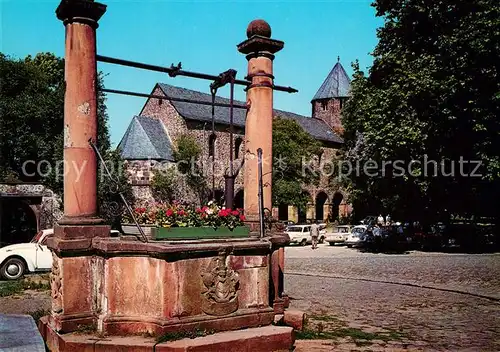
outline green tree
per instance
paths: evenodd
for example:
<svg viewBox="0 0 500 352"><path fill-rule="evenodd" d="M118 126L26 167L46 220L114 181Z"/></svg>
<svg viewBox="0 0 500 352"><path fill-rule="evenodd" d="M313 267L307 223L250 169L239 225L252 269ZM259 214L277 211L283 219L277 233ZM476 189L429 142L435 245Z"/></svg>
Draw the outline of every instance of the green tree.
<svg viewBox="0 0 500 352"><path fill-rule="evenodd" d="M14 59L0 53L0 80L1 84L0 107L1 114L0 123L0 180L5 179L8 174L10 179L14 178L20 181L42 182L58 193L62 193L62 177L57 177L55 168L58 161L62 160L63 142L64 94L65 90L64 77L64 60L51 53L39 53L35 57L29 56L23 59ZM106 98L104 93L98 92L98 147L103 154L110 150L110 141L108 125L108 117L105 102ZM102 74L99 74L98 87L103 87ZM35 163L25 163L31 160ZM37 165L42 166L37 171ZM42 160L47 162L39 164Z"/></svg>
<svg viewBox="0 0 500 352"><path fill-rule="evenodd" d="M176 176L173 168L168 168L155 169L153 178L151 184L151 188L153 196L155 200L164 202L169 203L173 201L175 192L176 185Z"/></svg>
<svg viewBox="0 0 500 352"><path fill-rule="evenodd" d="M121 195L123 195L128 204L132 206L134 199L131 185L128 181L128 176L126 170L126 166L121 156L120 149L113 150L109 149L102 155L106 165L99 163L98 174L98 201L100 216L115 229L120 229L122 216L127 211ZM106 167L111 175L111 177L107 174Z"/></svg>
<svg viewBox="0 0 500 352"><path fill-rule="evenodd" d="M39 53L35 57L29 56L23 59L14 59L0 53L0 112L0 181L22 181L41 182L62 196L63 188L62 170L63 146L64 94L65 90L64 77L64 60L51 53ZM114 163L114 170L118 170L118 165L122 163L119 153L110 150L110 141L105 93L98 91L98 148L110 165ZM108 185L105 177L98 177L104 181L99 186L100 203L108 201L115 196L110 193L113 188ZM117 188L121 190L128 187L123 169L121 174L114 174L121 184ZM103 75L99 72L98 88L103 88ZM55 169L59 164L60 170Z"/></svg>
<svg viewBox="0 0 500 352"><path fill-rule="evenodd" d="M307 163L314 157L321 154L321 144L313 138L294 120L276 117L273 121L273 183L272 187L273 199L273 204L277 206L281 204L294 205L304 210L308 200L308 196L303 191L303 186L312 184L318 181L318 175L314 175L306 167L303 171L303 160Z"/></svg>
<svg viewBox="0 0 500 352"><path fill-rule="evenodd" d="M197 196L200 204L206 203L208 192L208 185L199 163L202 150L195 138L188 134L182 134L177 141L176 147L173 153L173 157L177 164L178 170L185 175L187 184Z"/></svg>
<svg viewBox="0 0 500 352"><path fill-rule="evenodd" d="M450 1L452 0L376 0L373 5L378 13L386 21L378 33L379 42L374 51L374 63L366 76L355 62L350 99L343 110L343 124L345 128L345 158L352 161L375 160L381 172L374 178L362 173L357 177L354 172L348 180L352 189L354 208L365 212L384 211L400 217L427 219L447 218L452 214L467 216L500 216L494 202L500 195L500 119L500 68L497 63L500 52L500 4L495 0ZM400 176L393 163L382 168L382 161L402 160L407 167L411 160L446 162L446 173L450 173L451 161L455 161L455 176L443 176L438 164L438 175L434 176L434 164L427 164L427 176L423 165L413 164L414 173ZM461 159L482 161L481 177L463 177L460 173L458 164ZM463 174L472 172L476 165L467 164L463 170Z"/></svg>

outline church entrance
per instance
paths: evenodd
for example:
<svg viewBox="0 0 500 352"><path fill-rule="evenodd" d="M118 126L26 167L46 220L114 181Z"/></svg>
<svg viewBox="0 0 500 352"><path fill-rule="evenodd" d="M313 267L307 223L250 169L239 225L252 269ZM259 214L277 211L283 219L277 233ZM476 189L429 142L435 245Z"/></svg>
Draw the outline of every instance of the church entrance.
<svg viewBox="0 0 500 352"><path fill-rule="evenodd" d="M339 192L336 192L333 197L332 202L332 221L338 220L339 219L339 215L340 205L343 199L343 195Z"/></svg>
<svg viewBox="0 0 500 352"><path fill-rule="evenodd" d="M316 197L315 207L316 219L316 220L321 221L326 220L327 217L324 211L324 207L328 199L328 197L325 192L320 192Z"/></svg>

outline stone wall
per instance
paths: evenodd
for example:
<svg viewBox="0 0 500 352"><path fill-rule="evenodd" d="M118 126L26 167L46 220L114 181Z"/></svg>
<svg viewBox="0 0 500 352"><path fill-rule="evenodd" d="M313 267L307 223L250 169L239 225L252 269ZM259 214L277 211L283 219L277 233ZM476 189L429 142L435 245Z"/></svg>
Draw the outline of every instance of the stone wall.
<svg viewBox="0 0 500 352"><path fill-rule="evenodd" d="M168 100L163 100L160 104L160 99L150 98L146 103L141 112L141 115L160 119L165 127L167 134L175 147L180 136L184 134L192 136L196 141L202 150L200 165L210 190L212 187L212 174L215 173L215 189L220 192L224 192L224 174L229 170L230 152L230 143L229 126L216 125L215 134L215 157L209 156L209 138L212 133L210 121L204 122L186 120L179 115L173 106ZM130 175L132 184L136 186L144 186L150 183L152 175L151 168L155 166L148 164L152 161L129 161L127 169ZM234 144L233 146L234 170L239 168L243 159L244 151L244 131L235 127L233 137ZM241 170L235 181L235 190L243 188L243 173ZM180 186L183 190L183 194L189 193L189 189L186 189L185 180L180 176ZM238 139L241 140L239 147L239 158L236 159L236 154L234 150ZM136 187L136 192L142 197L148 197L147 192L143 191ZM157 86L152 93L156 95L164 95L162 90Z"/></svg>
<svg viewBox="0 0 500 352"><path fill-rule="evenodd" d="M312 114L313 118L317 118L322 120L329 126L338 134L342 135L344 130L342 126L341 117L341 111L343 103L344 102L342 98L338 98L334 99L329 99L314 101L312 107Z"/></svg>
<svg viewBox="0 0 500 352"><path fill-rule="evenodd" d="M233 150L230 150L230 143L229 126L221 125L216 125L215 132L215 157L209 156L209 139L212 132L211 120L204 122L185 119L179 115L173 105L167 100L149 98L140 114L148 117L160 119L174 147L181 135L187 134L193 137L201 148L202 152L200 164L209 192L212 187L212 165L215 159L214 169L215 173L215 188L219 196L224 193L224 175L229 170L230 152L234 158L234 169L239 168L244 156L244 130L234 127L233 134L234 141ZM127 168L136 198L141 201L147 201L154 200L149 186L154 174L154 169L160 166L156 161L148 160L127 161ZM340 110L340 99L325 101L325 109L323 109L322 102L313 102L313 116L323 119L330 126L339 129L341 125ZM324 191L328 196L324 213L327 214L335 192L328 176L321 175L319 185L303 187L311 196L311 202L307 210L307 218L315 218L315 202L317 195ZM186 183L185 177L180 176L177 180L178 184L176 199L198 202L198 198L190 189ZM333 146L324 144L323 153L319 161L323 164L329 162L335 158L337 151ZM240 171L235 181L235 194L243 188L243 170ZM290 207L289 214L296 218L298 213L297 209ZM156 95L164 95L162 90L158 86L152 91ZM238 138L241 140L237 159L235 151ZM278 212L274 208L273 213ZM346 196L343 192L345 202Z"/></svg>
<svg viewBox="0 0 500 352"><path fill-rule="evenodd" d="M187 131L186 122L177 112L173 106L168 100L164 100L152 98L149 98L143 108L140 114L141 116L145 116L157 118L161 120L172 143L175 146L179 136ZM153 95L165 96L162 90L157 86L153 91Z"/></svg>

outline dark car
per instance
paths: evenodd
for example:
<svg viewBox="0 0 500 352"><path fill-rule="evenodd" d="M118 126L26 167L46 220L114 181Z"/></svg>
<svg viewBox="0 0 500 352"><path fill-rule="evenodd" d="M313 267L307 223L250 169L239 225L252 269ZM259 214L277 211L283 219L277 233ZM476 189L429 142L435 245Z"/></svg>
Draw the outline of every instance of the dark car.
<svg viewBox="0 0 500 352"><path fill-rule="evenodd" d="M359 247L363 248L364 250L372 252L403 252L409 250L409 243L406 235L401 231L399 231L397 226L384 226L380 227L376 226L368 229L363 237Z"/></svg>
<svg viewBox="0 0 500 352"><path fill-rule="evenodd" d="M377 216L368 216L364 218L364 219L360 221L361 223L362 224L368 226L372 226L376 224L377 220Z"/></svg>
<svg viewBox="0 0 500 352"><path fill-rule="evenodd" d="M494 232L494 225L463 223L456 223L445 226L442 235L442 250L448 251L476 253L483 252L488 252L496 250L496 246Z"/></svg>

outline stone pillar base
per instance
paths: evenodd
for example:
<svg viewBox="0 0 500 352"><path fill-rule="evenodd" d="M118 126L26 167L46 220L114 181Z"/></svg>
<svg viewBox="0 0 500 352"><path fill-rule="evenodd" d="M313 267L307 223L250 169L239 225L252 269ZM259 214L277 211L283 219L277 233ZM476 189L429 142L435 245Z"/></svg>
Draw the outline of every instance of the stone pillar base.
<svg viewBox="0 0 500 352"><path fill-rule="evenodd" d="M110 225L78 224L67 225L60 222L54 226L54 237L48 240L48 244L49 248L57 252L66 251L84 251L90 249L92 245L92 239L96 237L109 237L111 229Z"/></svg>
<svg viewBox="0 0 500 352"><path fill-rule="evenodd" d="M292 327L281 326L268 326L232 331L221 332L192 339L184 339L159 343L153 337L133 336L108 336L104 337L93 334L83 334L79 333L61 334L52 329L45 316L39 320L38 328L50 351L54 352L73 351L139 351L174 352L189 351L194 352L217 351L233 352L248 351L270 352L275 351L292 351L295 339Z"/></svg>

